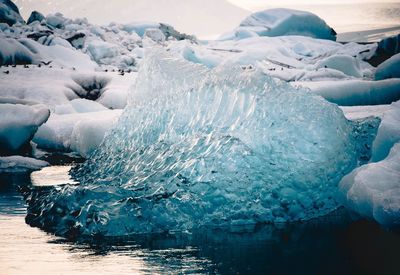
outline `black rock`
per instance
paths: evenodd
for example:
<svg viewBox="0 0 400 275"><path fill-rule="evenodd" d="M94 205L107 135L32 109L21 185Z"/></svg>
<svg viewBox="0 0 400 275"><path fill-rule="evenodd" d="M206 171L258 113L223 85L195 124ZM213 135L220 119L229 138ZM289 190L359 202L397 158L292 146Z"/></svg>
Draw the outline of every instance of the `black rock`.
<svg viewBox="0 0 400 275"><path fill-rule="evenodd" d="M30 16L27 22L27 24L30 24L36 21L40 22L46 18L41 13L37 11L33 11Z"/></svg>
<svg viewBox="0 0 400 275"><path fill-rule="evenodd" d="M11 26L16 23L25 23L20 14L18 8L12 1L8 0L0 0L0 23L5 23Z"/></svg>

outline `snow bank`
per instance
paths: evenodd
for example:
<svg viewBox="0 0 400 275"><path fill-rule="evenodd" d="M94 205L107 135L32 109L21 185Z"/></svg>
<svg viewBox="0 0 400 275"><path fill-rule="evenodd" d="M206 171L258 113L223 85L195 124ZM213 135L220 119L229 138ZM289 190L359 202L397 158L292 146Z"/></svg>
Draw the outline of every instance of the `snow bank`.
<svg viewBox="0 0 400 275"><path fill-rule="evenodd" d="M19 156L10 156L6 157L0 157L0 173L10 172L14 173L19 172L24 172L38 170L49 165L47 162L31 158Z"/></svg>
<svg viewBox="0 0 400 275"><path fill-rule="evenodd" d="M398 100L400 100L400 79L386 79L388 80L377 81L355 80L322 81L316 82L295 82L294 85L299 86L308 87L316 94L320 95L330 102L343 106L368 105L374 105L389 104Z"/></svg>
<svg viewBox="0 0 400 275"><path fill-rule="evenodd" d="M27 146L41 124L42 125L47 120L50 114L49 110L45 106L39 105L28 106L16 104L0 104L0 113L1 117L0 124L0 154L8 154L20 151L23 147Z"/></svg>
<svg viewBox="0 0 400 275"><path fill-rule="evenodd" d="M379 162L367 164L356 169L351 173L343 178L340 184L340 189L343 194L345 203L347 206L364 216L372 218L381 224L390 227L400 227L400 143L396 143L392 148L388 157Z"/></svg>
<svg viewBox="0 0 400 275"><path fill-rule="evenodd" d="M387 112L385 112L382 118L382 121L379 127L377 135L372 147L372 160L374 162L383 160L389 153L393 145L400 142L400 101L399 101L392 104Z"/></svg>
<svg viewBox="0 0 400 275"><path fill-rule="evenodd" d="M330 27L319 17L312 13L303 11L279 8L280 9L271 9L254 13L241 22L239 27L232 32L224 35L220 38L221 40L240 39L251 37L255 35L262 36L273 36L296 35L309 36L315 38L332 40L336 40L336 32Z"/></svg>
<svg viewBox="0 0 400 275"><path fill-rule="evenodd" d="M376 70L375 76L375 80L381 80L391 78L400 78L400 53L393 56L378 66Z"/></svg>

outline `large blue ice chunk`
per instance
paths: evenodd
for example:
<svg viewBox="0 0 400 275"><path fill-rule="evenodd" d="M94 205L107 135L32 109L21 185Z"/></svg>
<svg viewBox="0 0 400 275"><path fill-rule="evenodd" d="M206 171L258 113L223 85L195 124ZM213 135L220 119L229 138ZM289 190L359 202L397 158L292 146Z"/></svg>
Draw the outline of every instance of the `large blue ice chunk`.
<svg viewBox="0 0 400 275"><path fill-rule="evenodd" d="M85 163L73 171L74 178L80 182L80 186L68 186L31 199L29 221L62 234L73 232L83 234L121 235L133 233L186 230L203 226L225 226L271 222L285 222L308 219L326 214L338 206L335 196L339 180L356 165L356 148L351 125L338 107L305 90L296 89L287 84L273 79L257 70L230 66L221 67L210 70L202 66L167 56L163 51L150 52L142 65L131 93L128 104L115 129L104 139L103 143Z"/></svg>

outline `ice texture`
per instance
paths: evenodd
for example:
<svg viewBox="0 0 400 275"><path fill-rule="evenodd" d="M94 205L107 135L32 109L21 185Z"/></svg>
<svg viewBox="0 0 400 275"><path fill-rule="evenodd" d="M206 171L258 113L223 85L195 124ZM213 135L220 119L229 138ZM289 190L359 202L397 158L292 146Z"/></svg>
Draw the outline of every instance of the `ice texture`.
<svg viewBox="0 0 400 275"><path fill-rule="evenodd" d="M374 219L382 225L393 228L400 228L400 143L396 143L392 148L389 155L384 160L359 167L351 173L343 178L340 184L340 188L343 193L345 204L360 214Z"/></svg>
<svg viewBox="0 0 400 275"><path fill-rule="evenodd" d="M275 80L255 69L244 69L239 66L224 66L210 70L202 66L171 57L159 49L147 54L129 98L128 104L116 127L84 164L72 172L73 177L81 184L77 186L66 186L45 192L45 197L40 192L31 194L29 204L28 222L61 235L122 235L136 233L187 230L203 226L228 226L269 222L275 223L309 219L326 214L338 206L335 196L339 180L356 166L357 159L352 124L348 122L338 107L305 90L293 88L288 84Z"/></svg>

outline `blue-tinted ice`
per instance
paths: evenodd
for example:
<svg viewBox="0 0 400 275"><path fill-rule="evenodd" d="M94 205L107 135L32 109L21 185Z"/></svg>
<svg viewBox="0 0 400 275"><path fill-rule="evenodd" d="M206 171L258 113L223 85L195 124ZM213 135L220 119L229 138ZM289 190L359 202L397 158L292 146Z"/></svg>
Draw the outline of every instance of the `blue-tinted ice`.
<svg viewBox="0 0 400 275"><path fill-rule="evenodd" d="M354 167L357 161L356 146L352 132L352 127L338 107L305 90L295 89L287 84L275 80L253 68L244 68L227 65L210 70L198 65L172 58L158 50L149 54L143 63L130 95L129 103L116 127L105 139L101 147L82 165L73 171L74 178L81 182L81 186L66 186L33 195L29 220L33 223L61 234L84 234L119 235L177 230L188 230L204 226L227 226L271 222L286 222L309 219L326 214L338 206L335 197L338 181Z"/></svg>

